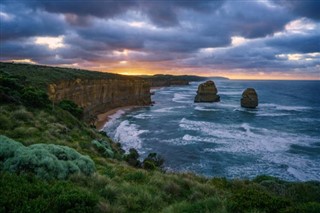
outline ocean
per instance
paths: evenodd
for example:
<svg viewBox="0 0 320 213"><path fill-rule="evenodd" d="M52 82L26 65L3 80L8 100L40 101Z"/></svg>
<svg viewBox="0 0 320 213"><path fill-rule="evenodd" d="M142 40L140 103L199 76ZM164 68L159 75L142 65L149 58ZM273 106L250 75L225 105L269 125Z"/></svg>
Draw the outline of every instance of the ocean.
<svg viewBox="0 0 320 213"><path fill-rule="evenodd" d="M155 102L154 106L133 108L128 110L120 110L112 116L103 129L114 140L120 142L125 150L132 148L137 149L143 159L149 152L155 152L161 155L165 160L165 169L170 171L187 172L192 172L209 177L244 178L253 178L259 175L271 175L286 180L296 180L300 181L315 180L320 180L320 81L253 81L231 80L214 80L221 98L221 102L213 103L194 103L194 99L198 85L202 82L193 82L188 86L179 86L154 89L155 93L151 98ZM255 109L240 108L241 93L248 87L253 87L257 91L259 99L259 106Z"/></svg>

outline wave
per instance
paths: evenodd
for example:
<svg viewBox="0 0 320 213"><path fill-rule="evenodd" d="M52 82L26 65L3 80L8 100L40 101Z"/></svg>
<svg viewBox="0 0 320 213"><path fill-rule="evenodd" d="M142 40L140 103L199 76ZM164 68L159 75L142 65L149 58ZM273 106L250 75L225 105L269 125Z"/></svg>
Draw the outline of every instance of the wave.
<svg viewBox="0 0 320 213"><path fill-rule="evenodd" d="M152 115L144 113L140 113L142 114L135 115L132 117L139 119L148 119L154 117Z"/></svg>
<svg viewBox="0 0 320 213"><path fill-rule="evenodd" d="M194 95L188 94L178 93L174 93L174 97L172 99L173 102L180 103L193 103L193 98L192 96Z"/></svg>
<svg viewBox="0 0 320 213"><path fill-rule="evenodd" d="M118 110L117 112L113 114L108 116L109 120L107 121L102 129L105 130L111 127L112 126L113 126L117 119L118 119L127 112L124 110Z"/></svg>
<svg viewBox="0 0 320 213"><path fill-rule="evenodd" d="M219 151L238 152L252 153L257 152L259 153L264 152L270 152L287 151L290 149L290 145L294 143L300 143L298 142L309 143L315 142L318 140L316 138L300 135L262 128L253 127L247 123L236 124L232 125L220 124L210 122L200 121L194 121L183 118L179 124L180 128L186 130L197 131L200 135L205 136L210 136L217 139L213 141L216 143L223 143L228 146L221 147Z"/></svg>
<svg viewBox="0 0 320 213"><path fill-rule="evenodd" d="M241 90L240 92L238 91L220 91L219 90L218 95L224 95L235 96L239 96L239 98L242 94Z"/></svg>
<svg viewBox="0 0 320 213"><path fill-rule="evenodd" d="M218 109L208 108L197 106L193 109L200 111L221 111Z"/></svg>
<svg viewBox="0 0 320 213"><path fill-rule="evenodd" d="M213 143L214 141L214 139L212 138L207 138L198 136L194 136L187 134L185 134L182 139L186 141L201 142L209 142Z"/></svg>
<svg viewBox="0 0 320 213"><path fill-rule="evenodd" d="M285 116L292 115L288 113L259 113L261 112L257 113L257 116L266 117L276 117Z"/></svg>
<svg viewBox="0 0 320 213"><path fill-rule="evenodd" d="M257 107L264 109L273 109L285 111L304 111L312 109L311 107L305 106L289 106L281 105L265 103L263 104L259 104L259 106Z"/></svg>
<svg viewBox="0 0 320 213"><path fill-rule="evenodd" d="M164 113L173 112L174 108L175 109L187 108L184 106L179 106L175 107L166 107L154 110L153 111L153 112L157 112Z"/></svg>
<svg viewBox="0 0 320 213"><path fill-rule="evenodd" d="M179 138L172 138L174 139L161 140L161 142L163 142L167 143L171 145L182 146L193 144L195 144L195 141L190 140L186 140Z"/></svg>
<svg viewBox="0 0 320 213"><path fill-rule="evenodd" d="M139 126L135 124L130 124L128 120L124 120L126 121L122 121L115 131L114 139L122 144L122 148L126 151L128 151L130 148L141 149L142 145L142 141L139 136L144 133L149 132L148 130L139 130Z"/></svg>

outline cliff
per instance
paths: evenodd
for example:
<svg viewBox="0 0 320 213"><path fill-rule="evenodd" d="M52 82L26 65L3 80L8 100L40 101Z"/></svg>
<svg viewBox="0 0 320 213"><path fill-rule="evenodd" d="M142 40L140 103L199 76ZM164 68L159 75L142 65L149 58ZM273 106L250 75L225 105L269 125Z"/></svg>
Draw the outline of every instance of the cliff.
<svg viewBox="0 0 320 213"><path fill-rule="evenodd" d="M83 107L84 111L85 120L90 120L99 114L118 107L137 105L147 105L151 103L150 86L146 81L134 79L92 79L88 80L80 79L74 80L65 80L55 83L48 84L48 92L49 98L54 102L58 102L65 99L71 100L80 106Z"/></svg>

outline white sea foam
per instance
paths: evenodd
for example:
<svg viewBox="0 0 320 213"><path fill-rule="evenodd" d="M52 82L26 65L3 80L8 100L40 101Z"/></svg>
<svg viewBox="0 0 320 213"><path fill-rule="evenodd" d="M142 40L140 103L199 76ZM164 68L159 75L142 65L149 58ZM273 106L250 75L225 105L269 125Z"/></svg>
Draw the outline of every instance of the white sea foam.
<svg viewBox="0 0 320 213"><path fill-rule="evenodd" d="M215 104L217 107L226 108L237 108L240 106L237 104L233 104L221 102L219 102Z"/></svg>
<svg viewBox="0 0 320 213"><path fill-rule="evenodd" d="M159 94L168 95L172 94L174 91L155 91L155 93Z"/></svg>
<svg viewBox="0 0 320 213"><path fill-rule="evenodd" d="M181 146L183 146L193 144L195 144L195 141L189 140L185 140L181 138L174 138L172 139L163 140L160 142L164 142L172 145Z"/></svg>
<svg viewBox="0 0 320 213"><path fill-rule="evenodd" d="M194 109L198 111L221 111L219 109L209 108L202 107L200 106L196 106Z"/></svg>
<svg viewBox="0 0 320 213"><path fill-rule="evenodd" d="M291 144L298 144L302 143L306 146L318 141L317 138L309 136L290 133L281 132L274 130L254 127L247 123L231 125L216 124L216 123L200 121L194 121L183 118L180 122L180 127L186 130L198 131L200 136L193 137L193 136L187 134L184 136L184 140L195 141L205 141L201 138L212 138L211 143L220 144L220 146L213 148L208 148L204 149L204 152L222 153L231 153L236 155L253 156L257 157L262 165L257 162L254 163L254 166L250 165L244 165L240 170L236 170L232 165L228 170L229 176L245 174L252 177L259 173L275 174L280 177L287 178L289 174L292 175L292 179L301 180L319 179L318 169L320 164L302 156L297 157L295 154L289 152ZM266 170L270 167L270 171Z"/></svg>
<svg viewBox="0 0 320 213"><path fill-rule="evenodd" d="M266 109L273 109L285 111L305 111L311 109L311 107L303 106L288 106L273 104L265 103L263 104L259 104L259 108Z"/></svg>
<svg viewBox="0 0 320 213"><path fill-rule="evenodd" d="M219 90L218 95L222 95L235 96L241 96L242 92L240 91L241 92L237 91L220 91Z"/></svg>
<svg viewBox="0 0 320 213"><path fill-rule="evenodd" d="M128 151L130 148L141 149L142 143L142 141L139 136L144 133L149 132L148 130L139 130L139 126L138 126L134 124L130 124L128 120L124 120L126 121L122 121L115 131L114 139L122 144L124 150Z"/></svg>
<svg viewBox="0 0 320 213"><path fill-rule="evenodd" d="M187 130L198 131L202 135L212 136L215 140L214 139L214 143L221 144L223 143L227 145L215 150L217 151L240 152L250 153L273 152L284 152L290 149L290 145L294 143L299 143L299 141L303 141L305 143L312 143L317 141L317 139L301 135L292 134L269 129L252 127L247 123L238 124L230 125L219 124L211 122L198 121L194 121L183 118L180 122L179 126L183 129Z"/></svg>
<svg viewBox="0 0 320 213"><path fill-rule="evenodd" d="M257 113L257 116L266 117L278 117L291 115L288 113L259 113L261 112Z"/></svg>
<svg viewBox="0 0 320 213"><path fill-rule="evenodd" d="M178 93L174 93L174 97L172 99L173 102L182 103L192 103L193 101L193 99L192 94Z"/></svg>
<svg viewBox="0 0 320 213"><path fill-rule="evenodd" d="M184 106L178 106L176 107L167 107L154 110L153 111L153 112L157 112L164 113L172 112L176 109L187 108Z"/></svg>
<svg viewBox="0 0 320 213"><path fill-rule="evenodd" d="M105 130L112 126L115 122L118 119L124 114L127 112L124 110L118 110L117 112L113 114L108 116L109 119L105 124L102 129Z"/></svg>
<svg viewBox="0 0 320 213"><path fill-rule="evenodd" d="M134 118L141 119L148 119L154 117L152 115L144 113L140 113L140 114L133 116Z"/></svg>
<svg viewBox="0 0 320 213"><path fill-rule="evenodd" d="M208 142L212 143L216 140L215 139L211 137L212 138L208 137L193 136L191 135L188 134L184 135L182 139L186 141L201 142Z"/></svg>

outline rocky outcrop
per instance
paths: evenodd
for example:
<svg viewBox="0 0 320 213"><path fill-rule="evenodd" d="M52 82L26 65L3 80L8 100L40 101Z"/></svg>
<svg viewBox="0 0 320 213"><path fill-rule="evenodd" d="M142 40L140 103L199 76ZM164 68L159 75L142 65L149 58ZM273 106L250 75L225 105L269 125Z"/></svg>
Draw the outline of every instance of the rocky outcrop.
<svg viewBox="0 0 320 213"><path fill-rule="evenodd" d="M204 83L203 83L198 86L197 94L195 97L194 102L218 102L220 101L220 97L221 96L217 95L217 91L218 92L214 82L212 81L208 81Z"/></svg>
<svg viewBox="0 0 320 213"><path fill-rule="evenodd" d="M254 88L248 88L243 92L241 100L241 107L250 108L256 108L258 105L258 96Z"/></svg>
<svg viewBox="0 0 320 213"><path fill-rule="evenodd" d="M88 120L97 115L118 107L137 105L148 105L151 103L150 86L146 81L138 79L92 79L88 80L80 79L74 80L66 80L51 84L48 87L48 94L50 99L54 102L58 102L65 99L71 100L80 106L83 107L85 119Z"/></svg>

